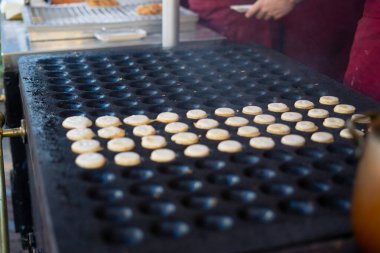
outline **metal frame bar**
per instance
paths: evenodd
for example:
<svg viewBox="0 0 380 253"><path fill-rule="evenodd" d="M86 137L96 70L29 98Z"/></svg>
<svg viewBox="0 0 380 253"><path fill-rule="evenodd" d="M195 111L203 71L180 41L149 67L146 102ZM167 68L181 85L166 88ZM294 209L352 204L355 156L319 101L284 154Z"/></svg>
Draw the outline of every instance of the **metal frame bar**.
<svg viewBox="0 0 380 253"><path fill-rule="evenodd" d="M5 117L3 113L0 113L0 178L0 200L1 204L0 209L0 253L9 253L9 235L8 226L7 205L6 192L5 177L4 160L3 149L3 145L2 141L4 137L25 137L26 133L24 121L22 119L20 128L7 129L3 129L5 122Z"/></svg>
<svg viewBox="0 0 380 253"><path fill-rule="evenodd" d="M1 203L0 216L0 251L6 253L10 252L9 251L9 238L8 227L7 206L6 192L5 179L4 163L3 150L3 146L2 144L3 136L1 133L0 140L0 178L1 176L0 183L0 199ZM4 124L4 118L2 118L0 122L1 126L1 128Z"/></svg>

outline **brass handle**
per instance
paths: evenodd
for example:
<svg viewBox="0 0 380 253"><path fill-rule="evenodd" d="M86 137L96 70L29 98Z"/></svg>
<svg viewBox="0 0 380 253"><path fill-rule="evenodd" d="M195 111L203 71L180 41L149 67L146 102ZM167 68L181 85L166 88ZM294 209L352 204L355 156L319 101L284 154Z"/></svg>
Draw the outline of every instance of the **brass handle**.
<svg viewBox="0 0 380 253"><path fill-rule="evenodd" d="M1 204L0 209L0 252L5 253L9 253L9 236L8 229L7 206L6 192L5 177L4 161L3 152L3 148L2 141L3 137L20 137L24 138L26 135L26 131L25 124L23 120L21 121L21 125L19 128L7 129L3 129L5 122L5 118L4 114L0 112L0 178L0 200Z"/></svg>

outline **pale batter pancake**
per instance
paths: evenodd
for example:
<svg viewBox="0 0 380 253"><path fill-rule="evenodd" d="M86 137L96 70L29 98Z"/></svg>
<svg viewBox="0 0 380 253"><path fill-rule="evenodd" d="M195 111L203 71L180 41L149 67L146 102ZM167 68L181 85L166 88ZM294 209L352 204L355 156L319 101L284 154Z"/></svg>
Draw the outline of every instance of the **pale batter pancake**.
<svg viewBox="0 0 380 253"><path fill-rule="evenodd" d="M199 139L197 135L193 133L189 132L181 132L183 133L178 133L172 136L171 139L171 140L177 144L184 145L189 145L197 143Z"/></svg>
<svg viewBox="0 0 380 253"><path fill-rule="evenodd" d="M170 149L157 149L152 152L150 157L152 161L154 161L160 163L164 163L173 161L176 157L176 155L174 151Z"/></svg>
<svg viewBox="0 0 380 253"><path fill-rule="evenodd" d="M260 135L260 132L258 128L251 126L242 126L241 128L240 126L237 132L237 135L244 137L250 137L248 138L256 137Z"/></svg>
<svg viewBox="0 0 380 253"><path fill-rule="evenodd" d="M210 151L210 150L206 145L200 144L195 144L189 146L185 149L184 154L189 157L198 158L205 157L209 155Z"/></svg>
<svg viewBox="0 0 380 253"><path fill-rule="evenodd" d="M125 130L117 127L112 126L110 127L103 128L98 130L98 136L105 139L110 139L114 138L123 137L125 136Z"/></svg>
<svg viewBox="0 0 380 253"><path fill-rule="evenodd" d="M313 133L312 137L311 135L311 140L315 142L322 143L332 143L334 140L334 138L332 134L327 132L315 132L317 133Z"/></svg>
<svg viewBox="0 0 380 253"><path fill-rule="evenodd" d="M268 105L268 110L272 112L285 112L289 111L289 107L286 104L282 103L271 103L269 104Z"/></svg>
<svg viewBox="0 0 380 253"><path fill-rule="evenodd" d="M340 137L347 139L353 139L353 136L349 129L346 128L346 129L341 130L340 135ZM355 133L359 136L361 137L364 136L364 133L361 131L357 129L355 129Z"/></svg>
<svg viewBox="0 0 380 253"><path fill-rule="evenodd" d="M281 114L281 119L284 121L293 122L297 122L302 121L302 114L301 114L297 112L285 112Z"/></svg>
<svg viewBox="0 0 380 253"><path fill-rule="evenodd" d="M141 137L152 135L155 135L156 133L156 131L154 127L150 125L138 125L140 126L135 126L133 130L133 134L136 136Z"/></svg>
<svg viewBox="0 0 380 253"><path fill-rule="evenodd" d="M227 140L220 142L218 146L217 147L219 151L227 153L236 153L242 151L243 147L241 143L237 141L233 140Z"/></svg>
<svg viewBox="0 0 380 253"><path fill-rule="evenodd" d="M269 137L255 137L251 139L249 145L254 148L259 149L265 150L274 148L275 147L275 143L273 139Z"/></svg>
<svg viewBox="0 0 380 253"><path fill-rule="evenodd" d="M107 147L110 151L117 152L124 152L132 150L135 146L135 142L131 139L129 138L124 137L120 138L116 138L109 141L108 140Z"/></svg>
<svg viewBox="0 0 380 253"><path fill-rule="evenodd" d="M150 123L152 121L145 115L133 115L128 117L127 117L122 121L126 124L132 126L146 125Z"/></svg>
<svg viewBox="0 0 380 253"><path fill-rule="evenodd" d="M157 149L165 147L167 144L167 143L164 137L157 135L153 135L149 136L146 136L142 137L142 141L141 143L142 147L146 148L147 149Z"/></svg>
<svg viewBox="0 0 380 253"><path fill-rule="evenodd" d="M302 132L314 132L318 130L318 128L314 122L308 121L301 121L296 123L295 129Z"/></svg>
<svg viewBox="0 0 380 253"><path fill-rule="evenodd" d="M290 127L284 124L276 123L278 124L272 124L267 127L267 132L272 134L279 135L285 135L290 133Z"/></svg>
<svg viewBox="0 0 380 253"><path fill-rule="evenodd" d="M164 123L168 123L175 122L179 120L179 115L175 113L171 112L162 112L164 113L160 113L157 117L156 120L159 122Z"/></svg>
<svg viewBox="0 0 380 253"><path fill-rule="evenodd" d="M343 128L345 125L345 121L343 119L332 117L328 118L327 118L323 121L323 125L326 127L331 128Z"/></svg>
<svg viewBox="0 0 380 253"><path fill-rule="evenodd" d="M258 115L263 113L261 112L263 112L261 108L257 106L247 106L242 109L242 111L243 113L249 115Z"/></svg>
<svg viewBox="0 0 380 253"><path fill-rule="evenodd" d="M236 127L244 126L248 124L249 122L246 118L240 117L234 116L236 117L231 117L227 119L226 118L225 124L229 126Z"/></svg>
<svg viewBox="0 0 380 253"><path fill-rule="evenodd" d="M355 112L356 108L354 106L346 104L339 104L334 107L334 112L341 114L353 114Z"/></svg>
<svg viewBox="0 0 380 253"><path fill-rule="evenodd" d="M274 116L267 114L262 114L255 116L254 121L255 123L260 124L265 124L265 125L274 123L276 119L275 118Z"/></svg>
<svg viewBox="0 0 380 253"><path fill-rule="evenodd" d="M196 128L201 129L207 130L218 127L219 124L217 120L212 119L204 118L206 119L201 119L197 121L194 125Z"/></svg>
<svg viewBox="0 0 380 253"><path fill-rule="evenodd" d="M106 164L106 159L102 154L96 153L86 153L80 155L76 158L75 163L80 167L84 169L98 169L102 167Z"/></svg>
<svg viewBox="0 0 380 253"><path fill-rule="evenodd" d="M367 124L371 123L371 121L370 117L366 116L363 114L353 114L351 118L351 120L355 123L363 124Z"/></svg>
<svg viewBox="0 0 380 253"><path fill-rule="evenodd" d="M167 124L165 127L165 131L169 133L175 134L176 133L184 132L188 131L189 127L187 124L180 122L174 122Z"/></svg>
<svg viewBox="0 0 380 253"><path fill-rule="evenodd" d="M62 126L65 128L70 129L74 129L87 128L91 126L92 126L92 121L86 117L82 116L72 116L67 118L62 122Z"/></svg>
<svg viewBox="0 0 380 253"><path fill-rule="evenodd" d="M207 117L207 113L204 111L199 109L195 109L193 110L189 110L186 115L187 118L192 119L203 119Z"/></svg>
<svg viewBox="0 0 380 253"><path fill-rule="evenodd" d="M141 162L141 158L139 154L134 152L123 152L115 155L114 160L115 164L119 165L120 166L124 166L126 167L139 165Z"/></svg>
<svg viewBox="0 0 380 253"><path fill-rule="evenodd" d="M308 100L299 100L294 103L295 108L300 109L313 109L314 107L314 103Z"/></svg>
<svg viewBox="0 0 380 253"><path fill-rule="evenodd" d="M90 139L88 140L81 140L74 142L71 146L71 150L75 153L79 154L86 153L93 153L101 150L101 146L99 141Z"/></svg>
<svg viewBox="0 0 380 253"><path fill-rule="evenodd" d="M305 145L305 138L303 136L291 134L292 135L287 135L282 137L281 142L283 144L289 146L296 147L300 147Z"/></svg>
<svg viewBox="0 0 380 253"><path fill-rule="evenodd" d="M69 140L74 141L89 139L91 139L96 136L95 135L95 134L91 129L87 128L80 128L78 129L72 129L68 131L66 135Z"/></svg>
<svg viewBox="0 0 380 253"><path fill-rule="evenodd" d="M96 119L95 123L97 127L102 128L113 126L117 127L121 125L122 124L119 118L112 116L101 116Z"/></svg>
<svg viewBox="0 0 380 253"><path fill-rule="evenodd" d="M335 105L339 103L339 98L334 96L323 96L321 97L320 97L319 101L321 104L328 105Z"/></svg>
<svg viewBox="0 0 380 253"><path fill-rule="evenodd" d="M308 111L308 116L312 118L327 118L329 116L329 112L327 110L323 109L312 109Z"/></svg>
<svg viewBox="0 0 380 253"><path fill-rule="evenodd" d="M215 113L215 115L223 117L231 117L235 115L235 111L233 109L229 108L219 108L217 109L216 109L214 113Z"/></svg>
<svg viewBox="0 0 380 253"><path fill-rule="evenodd" d="M230 138L230 135L228 131L223 129L216 128L214 129L210 129L206 134L206 138L210 140L214 140L218 141L225 140Z"/></svg>

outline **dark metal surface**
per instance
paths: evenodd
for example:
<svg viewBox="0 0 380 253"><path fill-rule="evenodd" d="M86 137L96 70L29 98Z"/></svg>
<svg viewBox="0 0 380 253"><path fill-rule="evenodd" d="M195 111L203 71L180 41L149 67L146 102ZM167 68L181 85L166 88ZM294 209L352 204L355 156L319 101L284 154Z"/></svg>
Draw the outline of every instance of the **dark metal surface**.
<svg viewBox="0 0 380 253"><path fill-rule="evenodd" d="M355 242L352 237L348 238L342 238L331 240L327 240L315 243L311 242L312 243L307 243L303 245L299 245L295 247L290 248L280 249L273 250L260 252L261 253L314 253L358 253L360 252L357 247Z"/></svg>
<svg viewBox="0 0 380 253"><path fill-rule="evenodd" d="M339 130L331 130L336 140L333 144L325 145L308 142L304 148L290 148L280 144L280 137L274 137L277 143L276 149L269 151L259 151L249 148L247 139L236 136L234 128L226 127L232 134L232 139L238 139L245 147L244 153L233 155L216 152L216 143L204 140L213 150L212 155L205 159L187 159L182 154L183 147L170 143L168 147L178 152L176 163L160 165L149 161L148 152L137 145L136 151L146 157L140 167L126 169L115 166L112 152L103 151L109 161L104 169L96 171L83 171L74 164L75 155L70 152L70 142L65 138L66 130L60 126L65 117L84 114L93 120L102 115L113 114L121 118L133 114L145 114L154 119L161 111L173 111L179 114L182 122L193 125L185 116L186 110L199 107L211 114L216 108L225 106L240 110L243 106L251 104L260 105L267 113L266 104L276 101L286 103L292 108L295 100L303 98L311 100L321 108L328 108L331 114L346 119L350 116L332 113L332 107L319 105L318 100L321 95L336 95L345 103L356 105L359 112L379 108L378 104L325 77L296 64L281 55L257 45L238 45L225 43L218 45L190 44L171 51L157 49L132 49L116 52L79 53L25 57L20 61L21 91L28 131L29 153L32 164L34 192L40 213L44 240L49 246L49 253L110 252L243 252L270 250L345 236L351 234L348 216L350 205L350 191L356 163L353 158L354 146L339 137ZM170 135L164 132L162 123L153 123L160 133L170 140ZM190 181L202 186L199 191L193 192ZM132 128L123 126L136 143L141 142L131 134ZM190 131L203 135L206 133L191 126ZM188 182L183 189L178 189L179 182ZM314 120L323 132L322 120ZM261 132L265 134L265 127L259 126ZM308 140L311 134L303 134ZM218 119L221 124L225 119Z"/></svg>

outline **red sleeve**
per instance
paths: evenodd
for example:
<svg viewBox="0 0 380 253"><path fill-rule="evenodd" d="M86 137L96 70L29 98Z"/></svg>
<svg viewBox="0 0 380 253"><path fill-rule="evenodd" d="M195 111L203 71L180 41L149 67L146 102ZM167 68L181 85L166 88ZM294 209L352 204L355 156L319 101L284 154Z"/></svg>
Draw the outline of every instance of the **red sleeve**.
<svg viewBox="0 0 380 253"><path fill-rule="evenodd" d="M380 101L380 43L380 0L370 0L366 2L365 10L363 17L360 21L355 36L354 43L351 50L349 64L345 76L345 84L359 91L368 96Z"/></svg>
<svg viewBox="0 0 380 253"><path fill-rule="evenodd" d="M362 14L363 7L361 1L355 0L305 0L297 5L293 12L284 19L285 31L285 48L284 53L294 59L314 68L323 73L342 82L343 77L348 61L350 49L353 41L356 25Z"/></svg>

